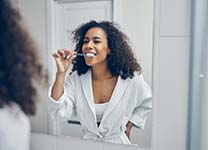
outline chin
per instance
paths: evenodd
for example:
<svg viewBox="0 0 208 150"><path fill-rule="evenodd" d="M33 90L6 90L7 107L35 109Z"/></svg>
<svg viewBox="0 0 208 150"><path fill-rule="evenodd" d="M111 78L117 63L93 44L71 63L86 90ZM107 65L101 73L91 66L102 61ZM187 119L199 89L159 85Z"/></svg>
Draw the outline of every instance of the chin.
<svg viewBox="0 0 208 150"><path fill-rule="evenodd" d="M90 64L86 64L87 66L92 67L94 65Z"/></svg>
<svg viewBox="0 0 208 150"><path fill-rule="evenodd" d="M92 66L95 64L93 62L85 61L86 65L91 67Z"/></svg>

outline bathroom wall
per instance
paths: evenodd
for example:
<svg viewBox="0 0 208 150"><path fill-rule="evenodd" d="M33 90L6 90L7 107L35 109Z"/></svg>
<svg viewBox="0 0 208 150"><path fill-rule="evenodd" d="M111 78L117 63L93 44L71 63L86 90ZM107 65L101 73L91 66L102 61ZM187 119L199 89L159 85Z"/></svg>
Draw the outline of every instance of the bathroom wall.
<svg viewBox="0 0 208 150"><path fill-rule="evenodd" d="M122 22L121 21L122 28L126 32L130 39L130 41L137 58L141 64L145 78L151 85L152 81L152 61L153 41L153 24L154 26L153 19L154 0L122 0L122 18L121 16Z"/></svg>
<svg viewBox="0 0 208 150"><path fill-rule="evenodd" d="M187 119L188 95L188 87L189 65L190 24L191 0L155 0L155 17L154 15L155 23L154 34L153 71L153 87L154 92L153 111L153 139L152 143L153 149L158 150L186 150L186 141Z"/></svg>
<svg viewBox="0 0 208 150"><path fill-rule="evenodd" d="M121 21L122 27L129 37L134 51L140 64L141 64L145 78L150 85L152 85L152 71L153 39L153 24L154 26L153 19L154 0L122 0L122 18L121 16L122 22ZM150 115L150 116L147 120L146 125L144 130L133 128L131 137L135 143L141 143L141 145L150 145L150 143L152 136L152 115Z"/></svg>

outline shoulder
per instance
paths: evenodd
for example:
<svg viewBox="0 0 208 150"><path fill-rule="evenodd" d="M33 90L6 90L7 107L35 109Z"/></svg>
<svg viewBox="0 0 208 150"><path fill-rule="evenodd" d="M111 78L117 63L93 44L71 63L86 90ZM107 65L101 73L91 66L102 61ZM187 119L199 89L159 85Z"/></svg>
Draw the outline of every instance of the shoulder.
<svg viewBox="0 0 208 150"><path fill-rule="evenodd" d="M131 85L135 88L139 88L138 89L140 88L145 89L143 88L147 89L151 89L150 88L149 84L145 81L143 74L140 73L140 74L136 72L135 71L134 76L131 80L130 78Z"/></svg>
<svg viewBox="0 0 208 150"><path fill-rule="evenodd" d="M87 73L80 75L76 72L78 71L73 71L75 72L72 72L66 75L65 80L65 86L71 87L75 87L74 88L81 85L83 81L84 81L88 80L91 76L89 70Z"/></svg>
<svg viewBox="0 0 208 150"><path fill-rule="evenodd" d="M134 75L134 76L131 80L131 82L136 84L137 83L142 83L146 82L144 79L144 77L142 73L135 72Z"/></svg>
<svg viewBox="0 0 208 150"><path fill-rule="evenodd" d="M13 102L9 105L5 105L1 108L0 109L1 114L0 112L0 114L3 115L18 116L22 116L27 117L25 113L21 110L20 106L14 102Z"/></svg>
<svg viewBox="0 0 208 150"><path fill-rule="evenodd" d="M8 149L8 147L12 149L13 149L17 148L17 144L18 145L18 149L24 149L26 148L24 147L29 145L29 141L28 141L30 134L30 124L29 119L25 114L20 108L20 106L15 103L10 104L12 105L5 105L1 108L0 109L0 120L1 124L0 127L0 131L4 136L4 137L0 142L4 143L3 147L5 147L2 149ZM21 140L16 140L18 139L21 134Z"/></svg>
<svg viewBox="0 0 208 150"><path fill-rule="evenodd" d="M79 77L79 76L77 72L78 71L74 71L74 72L67 73L69 74L67 75L69 78L73 78L74 79Z"/></svg>
<svg viewBox="0 0 208 150"><path fill-rule="evenodd" d="M72 72L68 73L68 76L67 74L66 79L70 81L71 80L72 81L76 81L76 80L80 81L81 78L87 78L91 77L91 70L88 70L86 73L79 75L77 71Z"/></svg>
<svg viewBox="0 0 208 150"><path fill-rule="evenodd" d="M79 75L77 71L69 72L67 75L68 78L75 79L79 79L84 76L88 76L91 75L91 71L90 68L87 72Z"/></svg>
<svg viewBox="0 0 208 150"><path fill-rule="evenodd" d="M143 74L139 74L135 73L135 75L131 80L131 86L130 86L133 92L139 94L142 100L144 100L144 99L152 97L152 91L150 86L145 80Z"/></svg>
<svg viewBox="0 0 208 150"><path fill-rule="evenodd" d="M79 80L80 77L79 76L77 72L78 71L73 71L75 72L71 72L67 74L66 78L66 82L71 82L72 83L77 80Z"/></svg>
<svg viewBox="0 0 208 150"><path fill-rule="evenodd" d="M26 123L29 127L29 120L26 114L21 110L20 106L13 102L14 103L9 104L11 105L6 105L2 108L0 108L0 116L1 120L0 122L4 122L6 124L8 123L13 124L11 123L26 125Z"/></svg>

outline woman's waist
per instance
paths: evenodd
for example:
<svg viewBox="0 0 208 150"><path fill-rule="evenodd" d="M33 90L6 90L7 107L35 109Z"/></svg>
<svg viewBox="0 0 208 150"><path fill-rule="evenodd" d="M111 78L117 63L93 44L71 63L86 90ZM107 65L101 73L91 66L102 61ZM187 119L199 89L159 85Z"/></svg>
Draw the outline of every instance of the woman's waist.
<svg viewBox="0 0 208 150"><path fill-rule="evenodd" d="M120 132L114 133L108 134L110 133L106 134L102 133L103 132L94 133L90 132L86 132L83 137L85 139L93 139L100 140L98 139L102 140L106 140L120 137L124 134L126 134L122 131Z"/></svg>

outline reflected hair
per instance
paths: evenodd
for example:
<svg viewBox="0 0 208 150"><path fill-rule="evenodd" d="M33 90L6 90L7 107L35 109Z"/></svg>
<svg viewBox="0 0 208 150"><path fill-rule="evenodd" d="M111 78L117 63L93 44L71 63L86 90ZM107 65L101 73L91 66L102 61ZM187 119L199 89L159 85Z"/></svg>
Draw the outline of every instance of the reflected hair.
<svg viewBox="0 0 208 150"><path fill-rule="evenodd" d="M116 24L112 22L107 21L97 22L93 20L92 21L82 24L75 30L72 32L74 43L75 41L75 48L78 53L82 53L82 47L84 43L84 39L85 35L89 29L94 28L99 28L103 29L107 36L108 46L110 50L110 52L107 57L107 62L108 68L113 76L121 76L122 79L133 78L134 76L134 72L141 73L141 67L134 56L133 53L131 46L129 44L129 40L127 36L121 31L119 30L119 26ZM77 71L78 75L81 75L86 73L91 67L86 65L85 61L83 57L76 57L73 62L73 66L72 71Z"/></svg>
<svg viewBox="0 0 208 150"><path fill-rule="evenodd" d="M0 0L0 60L0 109L6 105L10 105L14 102L19 105L23 112L28 115L34 115L36 110L35 106L35 102L36 90L34 84L33 79L40 81L39 79L46 78L42 71L42 66L40 62L39 58L37 54L38 53L37 49L25 28L21 23L21 17L18 11L12 7L10 1L6 0Z"/></svg>

